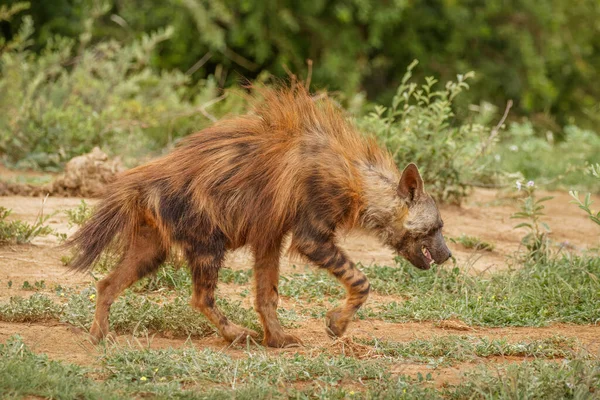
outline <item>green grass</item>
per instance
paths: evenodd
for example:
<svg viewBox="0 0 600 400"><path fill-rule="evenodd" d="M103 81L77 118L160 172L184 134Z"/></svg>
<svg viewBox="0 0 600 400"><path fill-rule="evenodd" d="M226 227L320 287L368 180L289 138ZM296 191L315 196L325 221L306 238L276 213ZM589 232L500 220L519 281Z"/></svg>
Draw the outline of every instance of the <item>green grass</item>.
<svg viewBox="0 0 600 400"><path fill-rule="evenodd" d="M454 243L458 243L468 249L488 251L493 251L495 246L493 244L486 242L479 238L475 236L471 236L463 234L456 238L450 238L450 241Z"/></svg>
<svg viewBox="0 0 600 400"><path fill-rule="evenodd" d="M542 358L559 358L570 359L583 358L584 351L573 338L558 336L537 340L523 341L512 343L504 339L494 339L452 335L428 339L419 339L408 342L397 342L375 339L361 342L372 347L375 353L391 357L436 365L451 365L458 362L473 361L481 357L500 356L512 356Z"/></svg>
<svg viewBox="0 0 600 400"><path fill-rule="evenodd" d="M480 399L597 399L600 393L600 361L573 360L568 362L543 362L539 360L520 364L514 364L498 367L498 373L490 370L480 370L467 375L464 382L451 392L448 397L456 399L462 399L473 396Z"/></svg>
<svg viewBox="0 0 600 400"><path fill-rule="evenodd" d="M597 324L600 320L600 310L597 306L597 300L600 295L600 258L571 255L541 263L526 265L517 270L500 271L488 275L474 276L455 268L436 267L429 271L419 271L403 264L398 267L395 280L386 266L370 270L371 274L389 276L386 286L395 283L396 292L405 296L405 301L396 301L375 305L371 304L359 311L360 318L378 318L392 322L438 320L456 317L471 325L490 326L539 326L557 322L581 324Z"/></svg>
<svg viewBox="0 0 600 400"><path fill-rule="evenodd" d="M18 336L10 338L5 344L0 344L0 391L3 399L21 398L27 396L35 396L58 399L104 399L119 398L88 377L86 369L76 365L51 360L45 355L38 355L29 350Z"/></svg>
<svg viewBox="0 0 600 400"><path fill-rule="evenodd" d="M594 324L600 322L600 311L596 301L600 295L600 257L566 255L543 263L527 264L517 270L506 270L477 276L464 271L457 267L437 266L428 271L421 271L401 260L396 267L380 266L359 266L369 278L373 292L386 295L400 296L402 300L375 303L369 302L358 313L359 318L375 318L391 322L423 321L440 320L456 317L471 325L490 326L539 326L559 322L581 324ZM307 313L314 317L322 317L327 309L344 297L344 290L337 281L324 273L293 274L282 278L280 293L300 301L307 305Z"/></svg>
<svg viewBox="0 0 600 400"><path fill-rule="evenodd" d="M270 398L275 399L298 398L302 399L331 398L407 399L472 398L480 399L547 398L593 398L600 389L600 362L596 359L576 358L559 362L542 360L493 366L482 365L466 375L458 384L437 389L430 383L437 371L412 377L394 371L402 371L403 359L394 356L360 359L339 355L328 355L323 352L315 356L288 352L271 354L262 350L247 350L242 357L235 357L209 349L200 350L191 346L155 350L113 346L107 346L98 363L86 368L63 362L53 361L28 349L19 337L12 337L4 344L0 344L0 390L4 398L20 398L27 395L63 399L130 398L134 397L204 399L251 399ZM421 356L418 350L427 347L424 341L416 346L409 344L403 352L417 357Z"/></svg>
<svg viewBox="0 0 600 400"><path fill-rule="evenodd" d="M110 316L111 329L119 333L130 333L141 336L151 333L158 333L173 337L204 337L214 333L215 329L202 314L190 306L189 295L183 296L179 293L174 296L167 293L147 294L138 294L129 290L112 305ZM36 293L27 298L12 297L8 303L0 305L0 320L10 322L36 322L52 320L59 320L86 329L90 328L95 308L96 294L94 287L89 287L78 293L73 293L65 297L65 301L56 301L44 294ZM217 305L232 322L262 332L262 327L254 310L243 306L240 301L233 301L223 298L217 298ZM282 325L291 328L300 317L293 311L280 310L279 315Z"/></svg>

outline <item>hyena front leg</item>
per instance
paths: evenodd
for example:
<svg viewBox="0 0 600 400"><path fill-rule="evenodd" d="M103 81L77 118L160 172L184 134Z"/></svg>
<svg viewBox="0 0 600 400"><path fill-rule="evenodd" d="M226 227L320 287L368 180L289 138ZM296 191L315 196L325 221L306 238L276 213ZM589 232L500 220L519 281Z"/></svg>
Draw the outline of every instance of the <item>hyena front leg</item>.
<svg viewBox="0 0 600 400"><path fill-rule="evenodd" d="M254 268L256 299L255 300L255 307L260 317L264 330L264 337L263 344L266 346L284 348L298 345L302 343L300 339L290 334L285 333L277 317L278 295L279 269L280 252L281 242L267 249L255 249L255 263Z"/></svg>
<svg viewBox="0 0 600 400"><path fill-rule="evenodd" d="M297 244L298 250L310 260L322 268L327 270L333 275L345 286L347 293L346 301L344 305L333 309L328 312L326 316L326 323L328 334L333 337L339 337L344 333L350 321L357 311L364 303L367 299L370 289L370 285L364 273L354 266L355 265L335 244L331 236L325 241L307 238L301 239Z"/></svg>

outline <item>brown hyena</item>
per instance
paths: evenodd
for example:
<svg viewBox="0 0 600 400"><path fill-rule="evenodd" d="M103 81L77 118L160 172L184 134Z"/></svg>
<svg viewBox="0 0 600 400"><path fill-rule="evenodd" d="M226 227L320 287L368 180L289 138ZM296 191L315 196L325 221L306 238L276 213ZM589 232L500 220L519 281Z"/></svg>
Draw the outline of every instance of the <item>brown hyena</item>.
<svg viewBox="0 0 600 400"><path fill-rule="evenodd" d="M80 271L89 269L108 245L116 245L123 256L110 275L98 282L97 305L90 335L97 341L109 332L109 308L119 294L139 279L156 271L165 260L171 247L175 245L182 249L191 270L193 285L192 305L201 311L229 342L257 333L231 323L215 305L215 286L227 251L247 245L254 253L255 306L264 327L264 345L282 347L299 343L299 339L284 332L277 318L279 263L283 240L291 235L290 250L331 273L345 286L348 294L345 304L328 312L326 320L328 333L333 336L343 335L351 319L367 298L370 288L366 277L336 244L338 233L360 228L374 234L417 267L427 270L433 262L444 263L451 255L442 237L442 221L433 199L426 193L417 167L411 163L400 173L389 154L355 131L329 100L316 101L301 87L262 90L263 97L251 114L227 119L189 137L170 154L126 172L110 186L91 219L66 244L79 250L70 267Z"/></svg>

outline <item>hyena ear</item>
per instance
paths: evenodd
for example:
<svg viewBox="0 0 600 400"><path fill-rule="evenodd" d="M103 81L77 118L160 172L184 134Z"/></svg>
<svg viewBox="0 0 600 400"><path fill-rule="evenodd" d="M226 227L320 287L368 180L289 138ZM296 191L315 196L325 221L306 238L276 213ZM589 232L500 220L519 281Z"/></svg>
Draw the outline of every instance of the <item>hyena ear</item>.
<svg viewBox="0 0 600 400"><path fill-rule="evenodd" d="M418 198L420 195L424 194L424 184L421 176L417 167L414 163L409 163L403 171L398 187L397 191L399 196L411 202Z"/></svg>

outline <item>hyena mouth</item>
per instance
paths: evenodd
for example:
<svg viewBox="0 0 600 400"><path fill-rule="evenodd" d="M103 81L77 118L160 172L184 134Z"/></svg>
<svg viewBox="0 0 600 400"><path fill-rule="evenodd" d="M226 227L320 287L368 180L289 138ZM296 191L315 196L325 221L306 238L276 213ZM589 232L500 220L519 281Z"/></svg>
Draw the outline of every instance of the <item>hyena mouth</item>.
<svg viewBox="0 0 600 400"><path fill-rule="evenodd" d="M427 261L430 264L434 263L434 260L429 251L424 245L421 250Z"/></svg>

